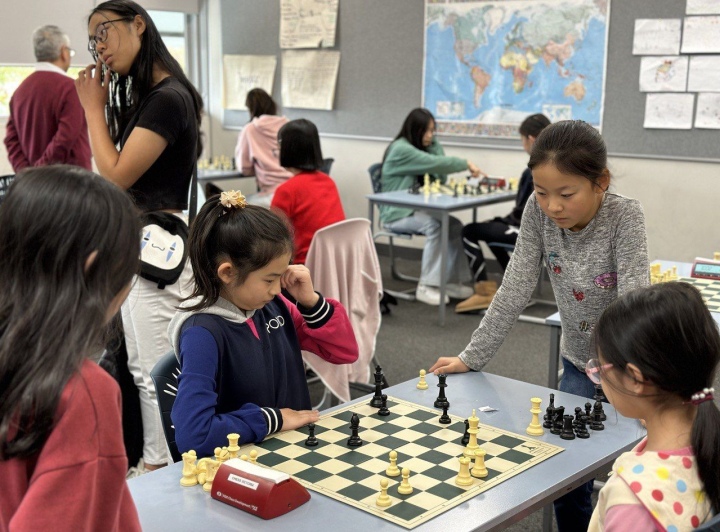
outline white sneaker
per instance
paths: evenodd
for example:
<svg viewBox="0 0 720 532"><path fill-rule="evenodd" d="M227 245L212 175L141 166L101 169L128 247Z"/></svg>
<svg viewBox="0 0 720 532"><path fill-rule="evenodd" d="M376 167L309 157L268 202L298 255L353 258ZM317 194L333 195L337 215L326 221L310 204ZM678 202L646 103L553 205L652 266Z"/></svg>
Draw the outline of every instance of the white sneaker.
<svg viewBox="0 0 720 532"><path fill-rule="evenodd" d="M446 294L452 298L464 300L470 297L475 293L473 288L459 284L451 283L446 284Z"/></svg>
<svg viewBox="0 0 720 532"><path fill-rule="evenodd" d="M429 305L436 306L440 306L440 293L438 288L422 284L418 284L416 291L416 299L421 302ZM449 304L449 298L447 294L445 297L445 304Z"/></svg>

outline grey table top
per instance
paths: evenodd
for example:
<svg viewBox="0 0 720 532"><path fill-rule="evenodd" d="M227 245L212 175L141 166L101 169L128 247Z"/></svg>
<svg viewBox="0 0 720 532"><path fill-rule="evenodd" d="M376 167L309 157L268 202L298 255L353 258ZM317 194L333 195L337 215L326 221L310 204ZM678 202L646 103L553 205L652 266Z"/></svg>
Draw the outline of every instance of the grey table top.
<svg viewBox="0 0 720 532"><path fill-rule="evenodd" d="M656 260L650 264L660 264L663 271L672 267L675 266L677 267L678 276L683 277L689 277L691 272L692 263L661 260ZM561 327L560 315L559 311L547 317L545 323L550 326ZM712 315L715 321L720 325L720 313L714 313L713 311Z"/></svg>
<svg viewBox="0 0 720 532"><path fill-rule="evenodd" d="M565 441L547 431L539 439L564 447L564 451L488 490L414 529L421 531L461 531L501 529L521 519L594 476L598 469L610 463L622 452L632 447L645 433L637 422L617 414L611 405L605 405L607 419L604 431L591 433L590 439ZM253 529L282 532L289 530L331 530L341 525L344 531L399 531L403 528L358 509L312 491L310 501L288 514L269 521L265 521L213 499L199 487L184 488L179 485L182 462L128 481L144 531L175 530L244 530ZM477 412L481 423L523 434L531 419L529 398L537 396L543 398L542 411L547 407L550 392L555 393L555 405L565 405L570 411L586 402L585 398L481 372L448 376L446 393L451 404L449 413L468 418L472 410L485 406L496 408L496 412ZM431 407L437 395L435 375L428 375L429 390L418 390L413 380L389 388L383 392L395 397ZM368 401L368 396L355 401Z"/></svg>
<svg viewBox="0 0 720 532"><path fill-rule="evenodd" d="M370 202L385 204L418 208L429 210L454 211L513 200L517 196L517 191L501 191L474 196L465 196L455 197L445 194L431 194L426 196L422 193L414 194L404 190L375 193L365 196Z"/></svg>

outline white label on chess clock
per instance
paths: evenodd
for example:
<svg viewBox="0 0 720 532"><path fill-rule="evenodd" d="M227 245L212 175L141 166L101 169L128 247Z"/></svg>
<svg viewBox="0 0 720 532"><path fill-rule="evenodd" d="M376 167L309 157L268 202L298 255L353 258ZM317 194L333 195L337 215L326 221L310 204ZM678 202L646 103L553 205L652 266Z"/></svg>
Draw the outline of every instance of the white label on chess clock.
<svg viewBox="0 0 720 532"><path fill-rule="evenodd" d="M243 477L231 473L228 477L229 481L242 486L249 488L253 490L258 490L259 483L255 482Z"/></svg>

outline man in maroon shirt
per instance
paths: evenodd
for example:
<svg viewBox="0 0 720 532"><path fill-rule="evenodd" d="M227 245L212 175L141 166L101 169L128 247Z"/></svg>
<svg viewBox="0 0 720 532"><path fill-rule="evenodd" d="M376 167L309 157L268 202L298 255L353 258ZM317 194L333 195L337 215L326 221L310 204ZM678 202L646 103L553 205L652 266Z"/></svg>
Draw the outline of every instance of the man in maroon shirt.
<svg viewBox="0 0 720 532"><path fill-rule="evenodd" d="M76 92L73 79L66 74L74 51L70 47L69 37L56 26L49 25L38 28L33 34L34 51L37 61L36 70L22 82L14 93L10 102L10 116L7 123L5 141L9 159L15 173L28 166L39 166L57 163L73 164L91 170L91 155L86 120Z"/></svg>

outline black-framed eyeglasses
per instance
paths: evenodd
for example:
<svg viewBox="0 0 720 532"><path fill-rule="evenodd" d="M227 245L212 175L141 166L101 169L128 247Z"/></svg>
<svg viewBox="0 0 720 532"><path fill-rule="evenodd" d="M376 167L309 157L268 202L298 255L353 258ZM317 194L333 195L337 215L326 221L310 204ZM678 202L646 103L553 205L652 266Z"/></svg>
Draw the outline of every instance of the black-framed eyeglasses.
<svg viewBox="0 0 720 532"><path fill-rule="evenodd" d="M106 25L112 23L120 21L131 20L131 17L123 17L115 19L109 20L99 23L95 31L95 35L89 38L88 45L88 50L97 62L98 57L96 48L98 43L105 43L108 37L107 29Z"/></svg>

